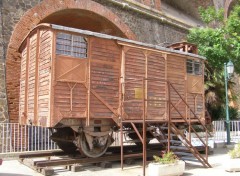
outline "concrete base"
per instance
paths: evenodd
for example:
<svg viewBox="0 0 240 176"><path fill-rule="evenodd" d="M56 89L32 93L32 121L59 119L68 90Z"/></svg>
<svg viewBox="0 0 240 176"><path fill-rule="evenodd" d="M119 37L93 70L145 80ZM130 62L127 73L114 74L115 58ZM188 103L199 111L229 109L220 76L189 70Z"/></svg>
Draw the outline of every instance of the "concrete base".
<svg viewBox="0 0 240 176"><path fill-rule="evenodd" d="M185 162L181 161L179 161L173 164L164 164L154 163L150 163L148 166L148 176L177 176L182 175L185 169Z"/></svg>
<svg viewBox="0 0 240 176"><path fill-rule="evenodd" d="M84 170L84 169L82 165L75 164L75 165L70 166L70 170L73 172L85 171Z"/></svg>
<svg viewBox="0 0 240 176"><path fill-rule="evenodd" d="M228 149L233 149L235 145L236 144L227 144L226 147Z"/></svg>
<svg viewBox="0 0 240 176"><path fill-rule="evenodd" d="M226 144L225 142L222 142L218 143L214 143L214 148L225 148Z"/></svg>
<svg viewBox="0 0 240 176"><path fill-rule="evenodd" d="M226 163L225 170L229 172L239 172L240 170L240 158L236 158L238 159L229 159L228 163L227 161Z"/></svg>
<svg viewBox="0 0 240 176"><path fill-rule="evenodd" d="M45 176L52 176L54 174L54 170L51 168L43 168L41 171L41 173Z"/></svg>
<svg viewBox="0 0 240 176"><path fill-rule="evenodd" d="M214 143L214 148L222 148L233 149L235 144L236 143L232 143L228 144L225 142L222 142L218 143Z"/></svg>

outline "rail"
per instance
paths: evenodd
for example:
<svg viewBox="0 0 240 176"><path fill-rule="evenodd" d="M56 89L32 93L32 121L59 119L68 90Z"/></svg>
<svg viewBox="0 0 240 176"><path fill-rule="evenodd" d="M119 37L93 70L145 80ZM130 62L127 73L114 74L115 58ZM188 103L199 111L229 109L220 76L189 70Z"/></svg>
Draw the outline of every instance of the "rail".
<svg viewBox="0 0 240 176"><path fill-rule="evenodd" d="M18 123L0 123L0 133L1 131L0 138L0 153L8 153L21 152L32 151L49 150L58 149L57 145L49 139L51 134L50 129L42 127L33 126L25 125L21 125Z"/></svg>
<svg viewBox="0 0 240 176"><path fill-rule="evenodd" d="M169 121L170 126L174 129L173 132L174 130L176 135L177 133L183 139L182 141L183 143L201 163L206 167L211 167L211 166L208 162L208 135L213 136L202 122L197 115L191 108L185 100L181 95L170 82L168 82L169 88L169 106L172 106L177 112L181 117L182 120L188 125L188 129L189 135L185 137L182 133L178 130L173 122ZM187 113L185 118L178 109L171 101L171 95L170 88L171 88L176 92L180 99L185 105L188 111L189 109L190 113L188 116ZM205 148L205 157L202 156L193 146L191 142L191 134L193 131L193 134L197 136L197 137L201 142ZM199 123L205 132L205 140L199 135L197 131L193 128L192 123L191 114L193 114L193 119L197 119ZM192 150L195 150L193 153ZM171 117L168 118L171 119Z"/></svg>
<svg viewBox="0 0 240 176"><path fill-rule="evenodd" d="M227 138L226 127L226 121L224 120L220 120L218 121L214 121L212 122L213 126L214 135L213 142L216 143L226 142ZM231 142L236 142L236 143L240 142L240 121L238 120L231 120L230 123L230 136Z"/></svg>
<svg viewBox="0 0 240 176"><path fill-rule="evenodd" d="M58 149L57 145L48 138L52 134L48 128L39 127L35 127L27 125L21 125L17 123L0 123L0 154L7 153L27 152L30 151L45 151ZM226 142L226 128L224 119L219 121L212 121L213 127L213 143L217 143ZM240 142L240 121L234 120L236 121L230 121L230 126L231 142ZM115 141L112 146L120 146L120 133L113 133ZM125 136L124 141L126 141L125 145L129 144L128 140ZM195 136L194 138L191 140L195 140ZM196 143L199 144L200 141ZM199 135L202 136L204 135Z"/></svg>
<svg viewBox="0 0 240 176"><path fill-rule="evenodd" d="M51 130L50 128L42 127L27 125L21 125L18 123L0 123L0 154L6 154L22 152L41 151L49 151L59 149L55 142L53 142L50 138L51 134ZM114 132L113 137L115 140L112 146L119 146L120 144L120 135L119 133L115 133ZM125 142L128 139L124 139ZM125 145L128 145L127 141Z"/></svg>

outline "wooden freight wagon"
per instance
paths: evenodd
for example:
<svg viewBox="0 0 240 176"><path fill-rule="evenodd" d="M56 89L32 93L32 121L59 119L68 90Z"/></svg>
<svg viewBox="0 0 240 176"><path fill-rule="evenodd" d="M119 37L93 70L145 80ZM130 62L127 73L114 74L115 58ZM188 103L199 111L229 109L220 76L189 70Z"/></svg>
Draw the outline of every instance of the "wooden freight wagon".
<svg viewBox="0 0 240 176"><path fill-rule="evenodd" d="M204 123L205 118L204 97L204 58L198 55L174 50L111 36L50 24L40 24L30 32L21 45L20 50L22 56L21 61L20 95L19 106L19 120L21 124L30 124L36 126L55 128L56 132L51 137L64 150L74 150L79 147L89 157L97 157L104 153L112 141L111 134L112 130L118 130L123 122L129 122L135 124L144 121L154 126L168 122L177 123ZM134 128L126 123L123 128L127 130ZM130 138L135 138L137 134L129 133ZM138 124L136 128L142 129Z"/></svg>

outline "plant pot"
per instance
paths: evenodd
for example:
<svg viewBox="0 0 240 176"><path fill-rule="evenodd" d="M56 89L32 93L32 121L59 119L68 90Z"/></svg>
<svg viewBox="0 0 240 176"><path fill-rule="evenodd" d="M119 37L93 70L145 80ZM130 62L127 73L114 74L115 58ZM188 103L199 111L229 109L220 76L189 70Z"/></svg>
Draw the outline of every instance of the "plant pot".
<svg viewBox="0 0 240 176"><path fill-rule="evenodd" d="M231 172L235 172L240 171L240 158L235 158L237 159L229 159L229 161L225 163L225 170Z"/></svg>
<svg viewBox="0 0 240 176"><path fill-rule="evenodd" d="M171 164L165 164L153 163L149 163L148 168L148 176L175 176L182 175L185 169L185 162L180 160L175 163Z"/></svg>

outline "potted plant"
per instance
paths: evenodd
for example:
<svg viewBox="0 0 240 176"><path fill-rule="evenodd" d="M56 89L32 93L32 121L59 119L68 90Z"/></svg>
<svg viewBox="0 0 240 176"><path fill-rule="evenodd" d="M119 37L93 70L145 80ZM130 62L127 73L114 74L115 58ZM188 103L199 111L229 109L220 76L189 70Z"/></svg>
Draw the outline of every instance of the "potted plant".
<svg viewBox="0 0 240 176"><path fill-rule="evenodd" d="M185 169L185 162L178 159L178 158L173 152L170 152L163 154L162 157L155 156L155 154L153 157L155 162L149 163L148 168L148 176L173 176L182 175Z"/></svg>
<svg viewBox="0 0 240 176"><path fill-rule="evenodd" d="M227 153L229 154L231 159L230 158L229 162L226 163L226 169L225 167L226 171L232 172L239 171L240 171L240 163L239 165L240 161L240 143L239 143L235 145L233 150L231 150Z"/></svg>

